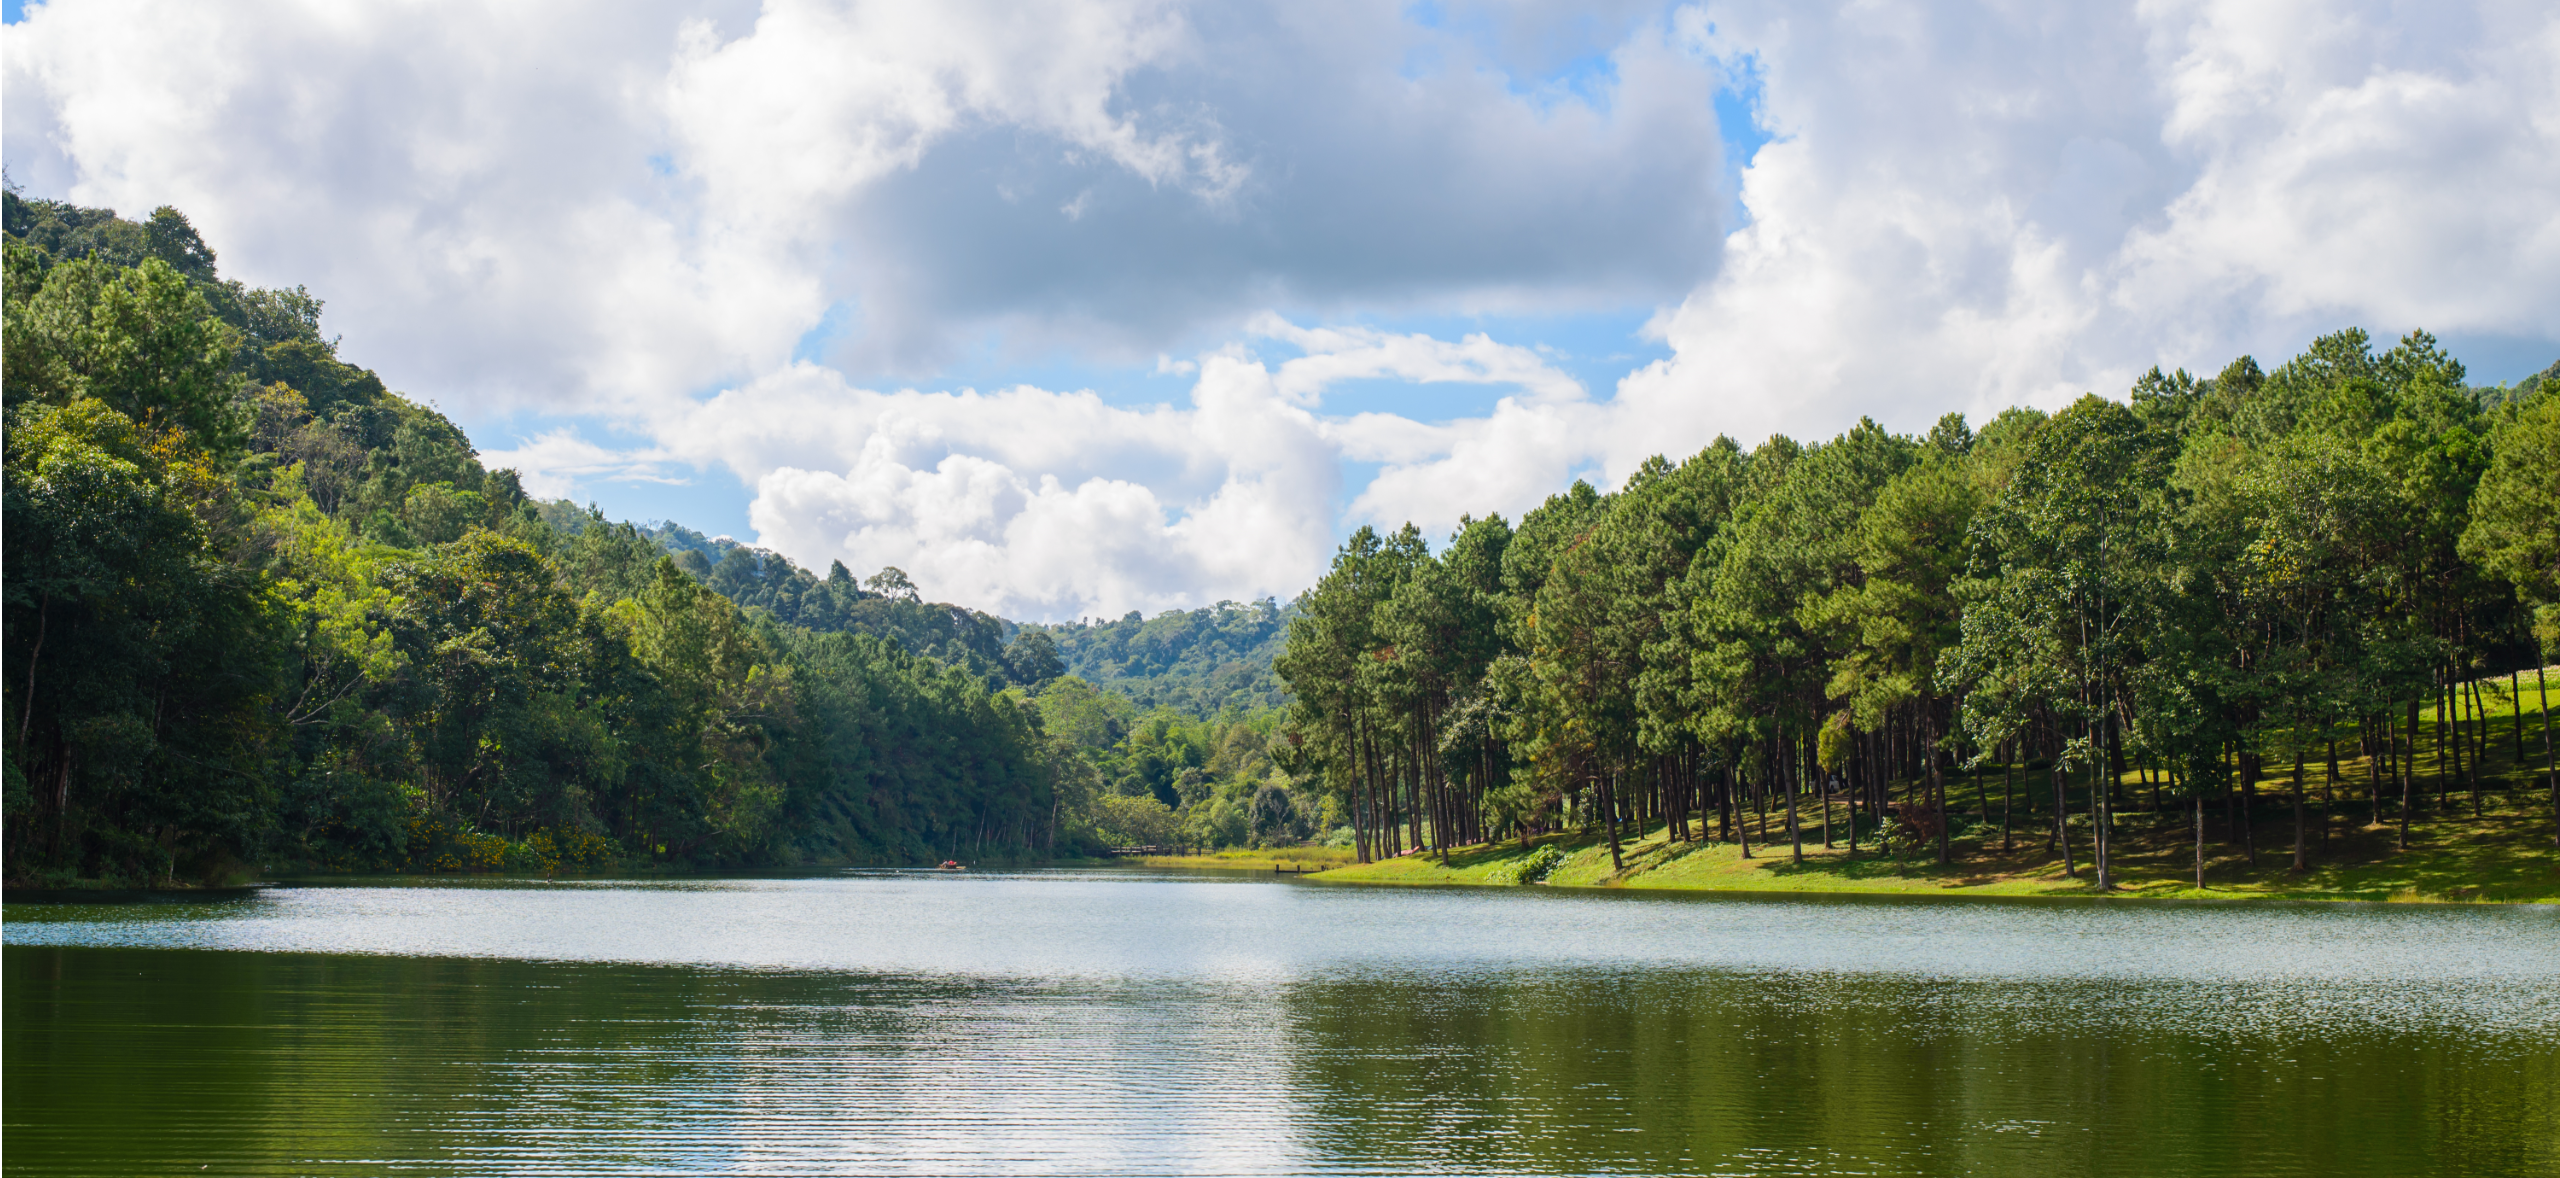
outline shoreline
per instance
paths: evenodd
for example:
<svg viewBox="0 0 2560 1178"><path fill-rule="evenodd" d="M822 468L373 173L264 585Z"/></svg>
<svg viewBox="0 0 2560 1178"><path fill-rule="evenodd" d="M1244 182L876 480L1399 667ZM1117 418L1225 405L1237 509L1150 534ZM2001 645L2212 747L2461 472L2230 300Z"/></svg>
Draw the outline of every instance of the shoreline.
<svg viewBox="0 0 2560 1178"><path fill-rule="evenodd" d="M1621 844L1624 869L1612 869L1605 837L1580 834L1452 849L1445 868L1436 853L1416 853L1307 875L1312 882L1398 886L1546 887L1593 890L1733 893L1773 897L1838 895L2187 901L2212 903L2277 902L2560 905L2560 854L2551 847L2516 847L2508 836L2485 840L2476 829L2425 830L2406 852L2389 851L2390 827L2370 827L2333 835L2301 876L2289 871L2291 844L2263 849L2254 867L2232 847L2207 843L2206 888L2196 888L2187 844L2126 837L2114 856L2115 891L2098 893L2083 846L2074 846L2077 875L2065 877L2059 860L2023 838L2009 856L1965 847L1943 867L1926 853L1891 857L1863 847L1855 859L1810 837L1800 864L1783 840L1744 859L1734 843L1669 843L1659 827ZM1532 853L1548 845L1564 848L1564 860L1542 881L1523 885L1506 876Z"/></svg>
<svg viewBox="0 0 2560 1178"><path fill-rule="evenodd" d="M2084 880L2079 888L2057 887L2045 890L1996 890L1985 888L1813 888L1541 883L1522 885L1455 879L1379 878L1341 870L1308 874L1310 882L1350 887L1413 888L1547 889L1560 892L1630 895L1702 896L1768 900L1878 900L2088 903L2130 901L2192 906L2272 904L2366 905L2517 908L2560 907L2560 887L2546 897L2467 898L2416 894L2385 895L2329 892L2289 892L2118 886L2113 892L2100 894Z"/></svg>
<svg viewBox="0 0 2560 1178"><path fill-rule="evenodd" d="M1168 855L989 863L986 869L1113 868L1228 871L1325 883L1403 887L1537 887L1606 891L1712 893L1770 898L1841 896L2168 901L2217 904L2267 902L2560 905L2560 850L2519 845L2512 826L2533 821L2533 815L2511 814L2419 826L2407 851L2391 851L2392 827L2362 827L2316 842L2311 870L2297 877L2288 870L2291 843L2263 848L2255 867L2234 847L2208 842L2207 887L2196 889L2183 830L2119 829L2114 892L2098 893L2083 844L2074 846L2077 875L2066 877L2038 839L2017 838L2015 853L2004 855L1959 841L1955 861L1941 867L1929 854L1883 855L1867 845L1852 859L1844 845L1824 849L1810 830L1801 863L1784 843L1755 843L1747 861L1733 842L1670 843L1659 826L1621 843L1623 869L1611 868L1605 837L1580 832L1452 849L1445 868L1436 853L1421 851L1359 865L1349 849L1318 846ZM342 880L471 881L794 877L845 870L852 865L807 865L775 872L712 873L614 872L552 876L512 873L291 873L247 884L162 887L8 887L8 903L166 903L240 898L274 886ZM1510 877L1522 861L1550 846L1565 852L1546 878L1524 885Z"/></svg>
<svg viewBox="0 0 2560 1178"><path fill-rule="evenodd" d="M105 881L78 881L66 884L10 884L0 889L6 903L166 903L240 898L278 887L339 884L447 882L456 883L550 883L651 882L686 880L796 879L856 872L950 874L923 863L909 865L818 863L756 870L671 871L658 867L623 866L604 870L568 872L488 871L344 871L288 870L243 883L208 884L189 881L147 886ZM1236 850L1195 854L983 861L967 865L970 872L1130 868L1143 869L1214 870L1310 877L1324 870L1349 865L1350 850L1315 846L1252 851Z"/></svg>

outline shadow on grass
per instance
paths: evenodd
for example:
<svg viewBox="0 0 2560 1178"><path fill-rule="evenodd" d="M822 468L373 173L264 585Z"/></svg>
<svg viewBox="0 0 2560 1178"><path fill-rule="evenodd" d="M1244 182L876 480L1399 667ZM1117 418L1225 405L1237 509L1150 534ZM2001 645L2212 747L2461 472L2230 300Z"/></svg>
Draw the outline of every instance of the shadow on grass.
<svg viewBox="0 0 2560 1178"><path fill-rule="evenodd" d="M2183 814L2128 810L2118 821L2111 856L2116 895L2144 898L2500 902L2560 900L2560 854L2551 847L2551 821L2535 797L2493 797L2487 814L2474 820L2460 798L2443 813L2421 809L2407 850L2396 848L2397 829L2336 821L2323 841L2314 825L2307 872L2291 872L2291 807L2264 806L2254 818L2259 860L2253 865L2218 813L2208 816L2204 890L2196 890L2193 831ZM1516 861L1546 845L1560 846L1578 864L1568 885L1702 891L1871 892L2096 896L2088 829L2075 825L2069 878L2039 830L2018 839L2011 853L1997 851L1997 828L1959 829L1952 862L1939 864L1930 848L1895 854L1809 846L1804 860L1795 862L1783 837L1773 846L1753 839L1754 857L1744 862L1730 841L1668 842L1660 826L1622 842L1624 868L1608 869L1605 835L1578 832L1451 850L1443 879L1437 853L1407 857L1421 871L1399 871L1399 883L1480 883L1487 868Z"/></svg>
<svg viewBox="0 0 2560 1178"><path fill-rule="evenodd" d="M2307 846L2309 870L2293 872L2291 809L2270 807L2256 815L2257 863L2214 816L2205 850L2204 891L2197 892L2193 829L2179 816L2132 812L2119 821L2110 855L2113 883L2126 894L2370 900L2524 901L2560 899L2560 854L2550 846L2551 820L2537 810L2538 798L2499 799L2482 818L2472 818L2458 803L2443 813L2421 812L2406 850L2396 848L2396 828L2333 825L2321 840L2316 810ZM2008 855L1983 845L1981 829L1953 841L1954 861L1940 865L1927 850L1897 855L1862 849L1854 858L1843 850L1809 850L1803 862L1792 861L1784 844L1756 856L1752 867L1735 866L1725 882L1743 874L1802 886L1825 880L1846 887L1894 882L1909 888L1978 889L2003 886L2059 895L2095 893L2094 867L2086 827L2074 829L2072 876L2064 877L2060 858L2038 839L2025 840Z"/></svg>
<svg viewBox="0 0 2560 1178"><path fill-rule="evenodd" d="M1508 862L1522 858L1543 843L1492 843L1452 849L1447 865L1453 870L1469 870L1490 865Z"/></svg>

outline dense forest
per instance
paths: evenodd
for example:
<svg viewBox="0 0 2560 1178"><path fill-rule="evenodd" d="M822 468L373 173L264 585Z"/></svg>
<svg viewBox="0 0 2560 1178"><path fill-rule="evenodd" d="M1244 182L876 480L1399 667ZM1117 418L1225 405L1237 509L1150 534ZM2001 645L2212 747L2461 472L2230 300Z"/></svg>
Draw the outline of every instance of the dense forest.
<svg viewBox="0 0 2560 1178"><path fill-rule="evenodd" d="M1009 682L1035 687L1060 673L1054 646L1038 637L1016 647L1017 627L1002 619L960 606L926 602L902 569L886 568L859 583L841 562L833 562L823 580L779 554L722 537L707 537L679 524L662 522L640 528L642 534L673 556L678 567L745 608L770 615L779 623L823 632L872 633L894 638L909 651L955 666L997 685ZM564 518L573 529L582 513L565 501L541 505L546 515Z"/></svg>
<svg viewBox="0 0 2560 1178"><path fill-rule="evenodd" d="M962 606L923 602L904 572L892 567L860 582L838 561L822 580L781 555L669 522L654 522L640 531L676 557L679 567L744 607L768 611L780 622L821 631L861 631L893 636L909 649L995 680L1035 684L1066 673L1131 701L1143 710L1167 709L1204 720L1226 711L1250 712L1280 707L1288 698L1272 669L1292 611L1275 600L1165 611L1150 619L1135 611L1113 621L1092 620L1053 625L1019 624ZM565 501L538 505L545 517L567 531L582 528L588 515Z"/></svg>
<svg viewBox="0 0 2560 1178"><path fill-rule="evenodd" d="M1052 625L1020 624L955 605L923 602L903 571L891 567L857 584L840 562L821 580L778 554L662 521L640 530L676 557L677 566L755 614L818 631L875 634L1032 701L1044 729L1076 751L1085 788L1072 792L1085 822L1071 808L1065 825L1110 845L1211 847L1288 844L1330 827L1319 797L1290 789L1288 774L1276 770L1268 749L1287 699L1272 668L1293 611L1272 600L1210 607ZM538 506L573 529L592 516L559 502Z"/></svg>
<svg viewBox="0 0 2560 1178"><path fill-rule="evenodd" d="M1201 719L1229 710L1248 712L1284 706L1288 697L1272 668L1295 609L1267 599L1249 604L1225 602L1195 610L1170 610L1148 619L1133 611L1118 620L1071 623L1044 627L1068 672L1128 698L1144 708L1169 708Z"/></svg>
<svg viewBox="0 0 2560 1178"><path fill-rule="evenodd" d="M2106 886L2123 817L2194 842L2199 881L2208 837L2257 857L2261 841L2301 868L2333 823L2408 837L2413 815L2523 813L2548 847L2560 806L2548 721L2533 735L2522 707L2560 639L2560 366L2513 388L2472 389L2462 366L2422 333L2384 351L2349 329L2270 371L2243 357L2209 379L2152 370L2120 401L2087 396L2057 414L2012 409L1976 430L1951 413L1924 436L1899 436L1868 422L1824 443L1776 437L1750 450L1724 438L1684 461L1649 460L1613 495L1577 483L1519 520L1468 519L1436 554L1416 529L1352 535L1323 581L1300 600L1277 670L1293 691L1288 760L1351 819L1361 860L1570 829L1605 838L1614 861L1624 833L1658 830L1666 843L1779 841L1800 858L1806 840L1939 860L2039 840L2064 869ZM1970 783L1962 809L1950 804L1950 778Z"/></svg>
<svg viewBox="0 0 2560 1178"><path fill-rule="evenodd" d="M526 497L513 471L484 471L462 430L341 356L307 290L254 289L219 277L216 254L176 209L140 221L11 192L6 195L6 846L8 879L21 883L214 881L269 870L539 870L924 861L1087 852L1114 842L1243 841L1251 797L1267 783L1272 722L1145 709L1070 678L1049 632L922 599L903 573L887 568L860 583L839 563L821 578L772 553ZM1264 836L1303 834L1311 820L1266 799Z"/></svg>
<svg viewBox="0 0 2560 1178"><path fill-rule="evenodd" d="M2103 877L2116 806L2221 816L2214 836L2255 847L2267 803L2300 817L2316 763L2330 766L2316 804L2375 825L2553 790L2547 732L2532 775L2519 711L2510 755L2491 739L2492 676L2540 667L2560 635L2560 372L2484 390L2423 334L2382 352L2344 331L2270 372L2243 358L2210 379L2153 372L2128 397L1898 437L1868 423L1825 443L1717 444L1677 465L1655 458L1611 495L1578 483L1520 520L1471 519L1435 554L1417 530L1355 533L1321 583L1300 598L1039 626L927 600L901 571L804 570L773 551L525 496L513 471L483 469L462 430L340 355L313 295L223 280L213 251L175 209L139 222L9 191L6 209L6 855L12 883L152 883L287 870L598 870L1055 857L1126 845L1281 845L1320 837L1369 858L1551 832L1658 828L1681 840L1825 839L1924 854L1987 845L1993 778L2003 846L2033 822L2066 867L2091 857ZM1948 804L1950 775L1974 782L1972 815Z"/></svg>

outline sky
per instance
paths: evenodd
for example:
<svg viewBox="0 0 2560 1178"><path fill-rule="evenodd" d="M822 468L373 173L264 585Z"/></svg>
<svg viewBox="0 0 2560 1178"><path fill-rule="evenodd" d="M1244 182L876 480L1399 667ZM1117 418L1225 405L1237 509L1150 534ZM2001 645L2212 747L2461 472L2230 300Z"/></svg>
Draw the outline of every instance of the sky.
<svg viewBox="0 0 2560 1178"><path fill-rule="evenodd" d="M533 491L768 546L813 569L901 567L926 594L1022 620L1060 620L1293 595L1314 581L1351 528L1415 523L1436 539L1467 514L1516 516L1581 477L1609 489L1651 454L1685 457L1718 437L1827 439L1868 416L1896 430L2123 391L2152 365L2210 372L2243 353L2274 364L2330 330L2434 331L2483 383L2518 380L2560 358L2560 10L2545 2L1629 3L1072 0L1056 3L631 0L560 3L8 0L0 43L0 155L23 192L138 214L177 205L245 282L309 288L345 355L448 414Z"/></svg>

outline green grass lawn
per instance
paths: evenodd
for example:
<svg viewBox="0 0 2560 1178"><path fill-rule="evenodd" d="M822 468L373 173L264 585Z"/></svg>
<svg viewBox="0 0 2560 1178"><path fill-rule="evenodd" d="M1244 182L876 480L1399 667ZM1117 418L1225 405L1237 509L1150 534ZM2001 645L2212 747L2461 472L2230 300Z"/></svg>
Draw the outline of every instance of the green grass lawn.
<svg viewBox="0 0 2560 1178"><path fill-rule="evenodd" d="M2219 821L2209 822L2204 890L2195 888L2189 830L2182 820L2156 821L2148 814L2120 815L2113 864L2119 896L2170 898L2560 902L2560 853L2552 848L2548 814L2494 802L2480 820L2462 814L2414 822L2410 849L2394 851L2394 829L2336 826L2327 842L2312 840L2309 871L2290 872L2290 821L2268 806L2260 818L2258 863L2252 867L2241 849L2222 841ZM2096 895L2084 828L2074 831L2076 876L2066 877L2040 832L2016 840L2012 854L1999 854L1995 830L1989 849L1971 835L1954 840L1954 862L1941 866L1928 854L1879 855L1870 845L1852 857L1843 844L1827 849L1813 838L1798 863L1783 839L1745 859L1734 844L1669 843L1658 825L1643 838L1621 844L1625 870L1613 870L1605 840L1589 834L1557 838L1569 852L1546 885L1700 890L2086 896ZM1332 881L1419 884L1487 884L1531 849L1509 843L1455 849L1444 868L1435 855L1421 854L1325 871L1311 878Z"/></svg>

